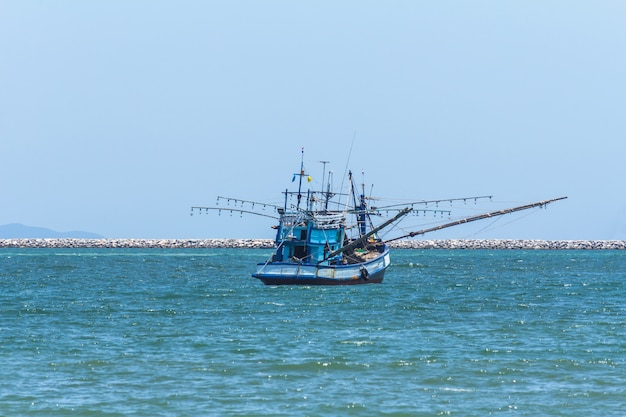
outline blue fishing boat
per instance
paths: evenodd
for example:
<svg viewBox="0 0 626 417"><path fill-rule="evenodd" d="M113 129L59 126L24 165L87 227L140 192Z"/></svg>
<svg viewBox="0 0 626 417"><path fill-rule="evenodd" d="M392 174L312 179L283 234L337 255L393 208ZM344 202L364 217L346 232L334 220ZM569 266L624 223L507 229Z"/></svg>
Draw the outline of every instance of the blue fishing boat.
<svg viewBox="0 0 626 417"><path fill-rule="evenodd" d="M253 214L274 218L279 223L273 226L276 230L274 252L270 258L258 264L252 276L269 285L351 285L383 282L385 272L391 263L388 243L394 240L412 237L449 227L544 205L567 197L559 198L465 218L397 236L392 239L384 240L379 237L380 232L398 223L408 214L431 212L449 216L450 211L415 206L436 206L443 201L447 202L486 199L492 196L477 196L439 200L419 201L401 204L374 207L370 206L371 196L366 196L364 182L357 188L351 171L348 172L348 192L335 192L332 188L332 171L328 173L328 178L323 178L321 191L303 190L303 186L311 182L311 176L304 170L304 160L302 155L299 173L294 174L292 182L298 181L297 191L284 190L284 201L282 205L276 205L220 196L216 207L192 206L192 212L214 210ZM383 212L392 214L389 219L376 226L372 218L379 218ZM255 211L258 207L269 208L276 215ZM227 207L219 206L220 202L227 202Z"/></svg>
<svg viewBox="0 0 626 417"><path fill-rule="evenodd" d="M307 209L290 209L286 207L279 209L279 223L275 240L276 250L272 257L265 262L258 264L256 271L252 276L269 285L292 284L317 285L349 285L382 282L385 271L390 264L389 247L378 237L376 233L406 214L409 210L403 210L391 220L378 227L367 229L368 219L371 213L366 204L365 195L360 195L360 204L352 209L337 211L327 209L329 202L327 192L320 201L313 192L307 192ZM349 238L347 231L350 214L355 217L358 230L358 238ZM323 209L313 207L321 201ZM286 192L286 201L290 193Z"/></svg>

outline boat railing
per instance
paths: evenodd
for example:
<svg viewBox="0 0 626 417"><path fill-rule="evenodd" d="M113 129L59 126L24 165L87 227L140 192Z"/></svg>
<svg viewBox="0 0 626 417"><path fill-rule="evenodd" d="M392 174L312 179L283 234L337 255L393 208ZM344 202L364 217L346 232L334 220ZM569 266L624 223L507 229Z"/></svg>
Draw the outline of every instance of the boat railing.
<svg viewBox="0 0 626 417"><path fill-rule="evenodd" d="M313 217L313 226L318 229L335 229L345 225L346 217L343 213L334 213L332 214L318 214Z"/></svg>
<svg viewBox="0 0 626 417"><path fill-rule="evenodd" d="M306 217L305 214L301 213L285 213L281 216L281 220L283 227L292 227L297 225L306 221Z"/></svg>

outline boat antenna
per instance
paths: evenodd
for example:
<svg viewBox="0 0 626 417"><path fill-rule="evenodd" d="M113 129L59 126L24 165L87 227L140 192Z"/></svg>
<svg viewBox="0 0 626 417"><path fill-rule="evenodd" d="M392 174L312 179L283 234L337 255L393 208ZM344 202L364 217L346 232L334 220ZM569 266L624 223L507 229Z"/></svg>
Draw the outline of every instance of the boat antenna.
<svg viewBox="0 0 626 417"><path fill-rule="evenodd" d="M342 184L341 182L340 192L343 192L344 188L344 184L346 176L347 173L349 176L350 181L352 182L352 174L348 172L349 170L349 166L352 150L355 142L356 136L356 129L353 134L353 136L346 163L344 174L342 178ZM347 211L349 205L349 197L350 199L349 193L345 193L347 194L347 198L345 206Z"/></svg>
<svg viewBox="0 0 626 417"><path fill-rule="evenodd" d="M350 145L350 149L348 152L348 158L346 161L346 167L343 172L343 177L341 177L341 187L339 192L343 192L343 185L346 179L346 174L348 174L348 172L350 164L350 158L352 155L352 149L354 146L354 142L356 139L356 130L355 130L353 135L352 136L352 142Z"/></svg>

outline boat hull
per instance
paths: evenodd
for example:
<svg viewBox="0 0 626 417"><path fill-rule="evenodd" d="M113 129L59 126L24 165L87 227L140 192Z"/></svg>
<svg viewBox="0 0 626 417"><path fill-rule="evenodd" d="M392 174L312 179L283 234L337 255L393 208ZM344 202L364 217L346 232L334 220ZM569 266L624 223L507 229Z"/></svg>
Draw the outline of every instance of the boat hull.
<svg viewBox="0 0 626 417"><path fill-rule="evenodd" d="M387 250L379 256L369 261L357 264L347 265L311 265L281 262L270 262L257 265L257 272L251 276L260 280L267 285L353 285L379 283L383 281L385 271L390 264L390 258Z"/></svg>

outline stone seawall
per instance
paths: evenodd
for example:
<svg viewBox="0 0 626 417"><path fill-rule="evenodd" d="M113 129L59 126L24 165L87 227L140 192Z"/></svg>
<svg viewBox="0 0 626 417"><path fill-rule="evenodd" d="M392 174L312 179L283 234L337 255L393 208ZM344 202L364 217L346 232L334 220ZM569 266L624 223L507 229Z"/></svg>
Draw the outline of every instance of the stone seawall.
<svg viewBox="0 0 626 417"><path fill-rule="evenodd" d="M86 239L64 238L56 239L30 238L28 239L0 239L0 248L18 247L19 248L166 248L274 248L273 240L267 239Z"/></svg>
<svg viewBox="0 0 626 417"><path fill-rule="evenodd" d="M513 249L536 250L626 250L626 241L618 240L520 240L489 239L491 240L406 240L393 242L393 247L399 249Z"/></svg>
<svg viewBox="0 0 626 417"><path fill-rule="evenodd" d="M273 248L273 240L267 239L72 239L68 238L56 239L30 239L0 239L0 248L146 248L246 248L269 249ZM491 240L403 240L390 243L391 247L395 249L516 249L539 250L626 250L626 241L620 240L606 240L600 241L578 240Z"/></svg>

